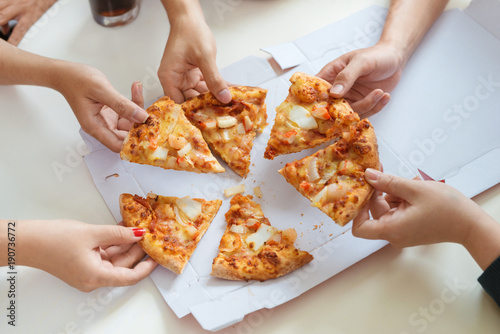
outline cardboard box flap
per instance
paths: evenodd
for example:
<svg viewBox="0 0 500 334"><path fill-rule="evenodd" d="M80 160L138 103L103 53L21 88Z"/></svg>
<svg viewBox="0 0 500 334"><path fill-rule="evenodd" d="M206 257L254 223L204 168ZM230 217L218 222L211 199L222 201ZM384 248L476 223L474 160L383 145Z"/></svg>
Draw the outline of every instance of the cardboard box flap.
<svg viewBox="0 0 500 334"><path fill-rule="evenodd" d="M226 81L239 85L254 86L258 86L267 81L276 77L276 73L267 60L259 57L249 56L245 58L221 69L220 73Z"/></svg>
<svg viewBox="0 0 500 334"><path fill-rule="evenodd" d="M272 46L260 49L272 55L273 57L283 70L291 68L301 64L307 61L307 59L297 46L292 42L288 42L281 44Z"/></svg>
<svg viewBox="0 0 500 334"><path fill-rule="evenodd" d="M500 182L500 171L497 167L500 161L500 148L497 148L489 152L488 152L479 158L472 161L468 164L459 168L455 173L445 179L446 183L460 190L468 197L472 197L479 194Z"/></svg>
<svg viewBox="0 0 500 334"><path fill-rule="evenodd" d="M474 19L475 21L492 34L498 39L500 39L500 22L499 18L500 14L500 1L496 0L473 0L470 4L464 11L467 15Z"/></svg>

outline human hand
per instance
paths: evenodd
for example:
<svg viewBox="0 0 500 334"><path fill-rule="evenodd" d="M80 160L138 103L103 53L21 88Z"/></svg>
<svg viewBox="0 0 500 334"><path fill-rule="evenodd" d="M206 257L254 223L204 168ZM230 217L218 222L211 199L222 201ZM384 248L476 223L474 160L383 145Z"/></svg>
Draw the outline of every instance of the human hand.
<svg viewBox="0 0 500 334"><path fill-rule="evenodd" d="M223 103L230 103L231 97L227 83L224 81L217 68L216 61L216 46L214 37L209 28L203 20L188 19L188 22L183 21L178 24L173 24L170 33L161 62L158 72L158 76L164 90L164 94L170 97L177 103L183 103L187 98L193 97L210 90L219 101Z"/></svg>
<svg viewBox="0 0 500 334"><path fill-rule="evenodd" d="M369 239L382 239L387 240L396 247L405 247L443 242L453 242L465 245L471 229L478 227L478 221L486 214L474 202L452 187L440 182L431 181L409 180L368 169L364 177L376 190L369 203L354 220L352 232L354 236ZM370 221L369 210L374 218ZM388 193L384 198L383 192Z"/></svg>
<svg viewBox="0 0 500 334"><path fill-rule="evenodd" d="M70 69L61 71L59 82L55 85L55 89L62 93L71 107L83 130L94 137L114 152L119 152L125 138L132 126L133 122L142 123L150 116L143 108L144 102L142 94L142 85L136 81L132 85L132 102L116 91L103 73L92 67L80 64L69 63Z"/></svg>
<svg viewBox="0 0 500 334"><path fill-rule="evenodd" d="M26 265L41 269L59 278L68 284L84 292L88 292L100 287L133 285L149 275L158 264L151 258L142 261L145 254L136 242L141 239L145 232L143 229L134 229L116 225L93 225L76 221L60 220L51 220L49 221L18 221L18 228L20 237L18 241L19 255L17 261L20 265Z"/></svg>
<svg viewBox="0 0 500 334"><path fill-rule="evenodd" d="M397 49L387 43L380 42L371 47L350 52L343 55L324 66L317 76L331 83L332 83L331 95L336 98L343 97L352 105L353 110L364 117L368 117L380 111L390 100L390 93L396 86L400 79L404 65L403 57Z"/></svg>
<svg viewBox="0 0 500 334"><path fill-rule="evenodd" d="M8 25L9 21L14 20L18 21L11 34L8 40L8 42L16 46L18 45L28 30L57 0L0 0L0 26L4 34L7 34L9 29Z"/></svg>

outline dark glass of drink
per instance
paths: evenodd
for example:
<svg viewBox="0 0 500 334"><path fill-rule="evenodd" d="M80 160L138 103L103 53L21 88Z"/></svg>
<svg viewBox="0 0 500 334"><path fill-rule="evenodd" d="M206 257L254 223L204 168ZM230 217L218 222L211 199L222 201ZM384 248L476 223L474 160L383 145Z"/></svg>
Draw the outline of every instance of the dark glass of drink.
<svg viewBox="0 0 500 334"><path fill-rule="evenodd" d="M117 26L126 24L134 20L137 16L139 12L139 4L140 0L89 0L92 13L96 22L107 27Z"/></svg>

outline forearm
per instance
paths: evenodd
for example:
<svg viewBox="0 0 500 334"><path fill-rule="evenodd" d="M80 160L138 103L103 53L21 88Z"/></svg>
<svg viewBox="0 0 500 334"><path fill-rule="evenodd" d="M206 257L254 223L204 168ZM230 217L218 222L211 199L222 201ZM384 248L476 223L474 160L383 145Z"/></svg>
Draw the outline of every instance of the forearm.
<svg viewBox="0 0 500 334"><path fill-rule="evenodd" d="M41 222L30 220L18 220L14 221L4 220L0 220L0 266L6 266L10 264L32 266L36 264L35 254L39 254L44 247L42 240ZM39 246L38 250L34 249ZM39 238L37 240L37 234Z"/></svg>
<svg viewBox="0 0 500 334"><path fill-rule="evenodd" d="M0 267L8 265L8 242L9 244L8 235L8 221L6 220L0 220Z"/></svg>
<svg viewBox="0 0 500 334"><path fill-rule="evenodd" d="M54 70L62 61L36 55L17 48L0 39L0 85L35 85L53 88L54 80L55 79Z"/></svg>
<svg viewBox="0 0 500 334"><path fill-rule="evenodd" d="M64 95L64 90L73 89L76 87L68 87L68 79L73 79L80 76L84 68L88 66L77 63L40 56L20 49L0 40L0 85L32 85L50 88L58 91Z"/></svg>
<svg viewBox="0 0 500 334"><path fill-rule="evenodd" d="M475 221L467 236L463 243L464 246L481 268L484 270L496 259L500 256L500 224L483 211L481 214L477 216Z"/></svg>
<svg viewBox="0 0 500 334"><path fill-rule="evenodd" d="M427 32L442 12L447 4L448 0L392 0L389 11L379 43L385 44L389 44L396 48L401 54L402 68L406 63Z"/></svg>

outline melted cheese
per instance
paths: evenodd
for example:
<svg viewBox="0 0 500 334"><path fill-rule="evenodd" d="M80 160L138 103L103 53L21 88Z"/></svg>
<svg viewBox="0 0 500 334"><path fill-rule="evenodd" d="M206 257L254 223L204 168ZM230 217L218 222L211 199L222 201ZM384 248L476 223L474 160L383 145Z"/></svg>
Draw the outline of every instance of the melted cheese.
<svg viewBox="0 0 500 334"><path fill-rule="evenodd" d="M256 232L250 235L245 239L247 244L249 248L255 251L257 251L264 245L266 241L274 235L277 231L277 229L271 226L266 224L262 224Z"/></svg>
<svg viewBox="0 0 500 334"><path fill-rule="evenodd" d="M169 150L165 148L161 147L159 147L152 153L151 158L154 160L166 160L168 156Z"/></svg>
<svg viewBox="0 0 500 334"><path fill-rule="evenodd" d="M237 124L237 120L235 117L229 116L222 116L217 118L218 127L223 129L232 127Z"/></svg>
<svg viewBox="0 0 500 334"><path fill-rule="evenodd" d="M190 220L194 221L202 212L202 204L199 202L194 200L189 197L186 197L178 199L175 202L177 206Z"/></svg>
<svg viewBox="0 0 500 334"><path fill-rule="evenodd" d="M289 113L289 119L294 123L298 125L301 129L306 130L317 129L318 125L315 119L307 109L303 107L298 105L294 105Z"/></svg>
<svg viewBox="0 0 500 334"><path fill-rule="evenodd" d="M189 143L187 143L184 147L177 152L178 156L183 157L187 154L192 150L192 145Z"/></svg>

